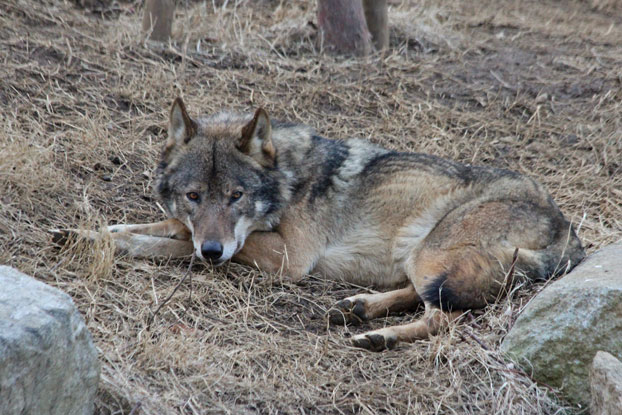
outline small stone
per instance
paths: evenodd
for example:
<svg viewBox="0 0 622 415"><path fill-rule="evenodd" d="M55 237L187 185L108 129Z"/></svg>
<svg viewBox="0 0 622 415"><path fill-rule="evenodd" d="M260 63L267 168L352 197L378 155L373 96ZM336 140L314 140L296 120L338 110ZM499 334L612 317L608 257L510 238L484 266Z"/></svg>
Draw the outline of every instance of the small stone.
<svg viewBox="0 0 622 415"><path fill-rule="evenodd" d="M594 357L590 371L591 400L590 411L591 415L617 415L622 414L622 364L615 356L603 351L598 351Z"/></svg>
<svg viewBox="0 0 622 415"><path fill-rule="evenodd" d="M549 99L549 95L546 93L542 93L536 97L535 102L537 104L541 104L545 102Z"/></svg>

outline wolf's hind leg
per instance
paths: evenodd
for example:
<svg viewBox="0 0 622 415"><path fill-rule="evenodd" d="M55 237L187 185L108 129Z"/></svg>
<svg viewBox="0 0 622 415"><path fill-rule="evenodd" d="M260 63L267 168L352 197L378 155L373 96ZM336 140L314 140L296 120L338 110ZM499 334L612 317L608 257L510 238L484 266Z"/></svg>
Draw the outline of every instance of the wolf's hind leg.
<svg viewBox="0 0 622 415"><path fill-rule="evenodd" d="M429 335L434 335L442 328L459 317L463 313L459 312L445 312L435 308L426 303L426 311L423 317L411 323L403 325L387 327L357 335L352 338L353 345L357 347L364 348L373 351L380 351L393 348L399 342L412 342L416 340L428 338Z"/></svg>
<svg viewBox="0 0 622 415"><path fill-rule="evenodd" d="M421 339L427 339L430 335L434 335L449 322L453 321L466 310L484 307L488 301L493 301L496 295L506 286L495 277L503 272L496 256L471 246L444 250L433 247L424 247L407 263L407 272L419 296L423 299L425 306L425 313L423 317L409 324L385 328L358 335L353 338L353 345L375 351L391 348L399 342L410 342Z"/></svg>
<svg viewBox="0 0 622 415"><path fill-rule="evenodd" d="M328 318L332 324L344 324L348 323L355 324L372 319L386 316L390 313L412 310L416 308L421 302L420 298L412 285L404 288L381 293L377 293L369 294L365 293L352 296L336 303L328 312Z"/></svg>
<svg viewBox="0 0 622 415"><path fill-rule="evenodd" d="M410 259L407 268L409 276L425 305L425 313L423 317L409 324L385 328L355 336L352 341L355 346L377 351L392 347L400 341L409 342L426 338L437 333L446 323L454 320L466 310L484 307L490 301L494 301L495 297L506 288L506 283L503 279L503 269L501 264L509 266L512 253L504 257L470 245L454 246L445 249L435 245L423 248Z"/></svg>
<svg viewBox="0 0 622 415"><path fill-rule="evenodd" d="M555 206L538 206L533 203L509 200L466 203L447 214L413 251L406 264L407 274L426 307L425 316L411 324L381 329L353 337L353 345L374 350L380 350L394 346L398 341L412 341L425 338L436 333L448 321L452 321L466 310L481 308L494 301L509 289L514 278L546 278L555 273L556 265L569 261L573 266L582 258L583 252L579 240ZM516 249L518 249L515 266L516 272L510 273Z"/></svg>

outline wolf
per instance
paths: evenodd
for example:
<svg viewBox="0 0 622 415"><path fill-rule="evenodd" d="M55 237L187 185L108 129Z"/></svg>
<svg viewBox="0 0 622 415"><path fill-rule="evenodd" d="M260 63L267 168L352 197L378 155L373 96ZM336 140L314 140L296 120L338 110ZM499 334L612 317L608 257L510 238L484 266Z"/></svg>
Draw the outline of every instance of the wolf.
<svg viewBox="0 0 622 415"><path fill-rule="evenodd" d="M385 291L358 294L337 302L327 315L332 324L358 323L424 304L424 316L410 323L366 332L352 337L353 345L375 351L394 347L397 343L425 339L468 310L482 308L507 291L513 282L545 279L568 271L584 258L584 250L574 230L543 186L531 178L509 170L461 164L431 155L393 151L360 139L334 140L321 137L308 126L271 120L264 108L250 114L223 113L192 118L180 97L171 106L167 140L156 170L156 191L170 219L153 224L117 225L108 228L119 249L135 256L180 256L192 254L217 266L231 260L296 279L312 273Z"/></svg>

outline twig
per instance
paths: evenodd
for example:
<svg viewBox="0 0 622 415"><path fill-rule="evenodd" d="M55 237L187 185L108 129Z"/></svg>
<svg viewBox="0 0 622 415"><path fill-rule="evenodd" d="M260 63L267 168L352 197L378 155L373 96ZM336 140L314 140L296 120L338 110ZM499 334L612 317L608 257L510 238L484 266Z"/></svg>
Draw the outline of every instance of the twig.
<svg viewBox="0 0 622 415"><path fill-rule="evenodd" d="M491 70L490 72L492 76L506 88L511 90L514 91L517 89L505 81L495 72Z"/></svg>
<svg viewBox="0 0 622 415"><path fill-rule="evenodd" d="M140 401L138 401L133 407L130 412L129 415L138 415L141 407L142 406L142 402Z"/></svg>
<svg viewBox="0 0 622 415"><path fill-rule="evenodd" d="M511 266L506 275L504 280L507 282L511 281L512 278L514 273L516 264L518 259L519 248L515 248L512 261Z"/></svg>
<svg viewBox="0 0 622 415"><path fill-rule="evenodd" d="M488 346L481 340L468 330L465 330L464 333L465 333L471 338L479 344L484 350L489 351L491 350L489 346ZM464 337L463 340L465 340Z"/></svg>
<svg viewBox="0 0 622 415"><path fill-rule="evenodd" d="M192 286L193 288L192 281L192 274L190 271L190 269L192 265L192 260L194 259L194 255L193 254L191 261L190 268L188 269L189 277L189 291L188 302L190 303L192 299Z"/></svg>
<svg viewBox="0 0 622 415"><path fill-rule="evenodd" d="M150 317L147 324L147 330L149 330L152 323L155 317L161 309L173 296L182 284L183 284L187 277L191 275L191 270L194 261L195 255L191 257L190 263L186 272L183 277L175 287L171 293L156 309Z"/></svg>

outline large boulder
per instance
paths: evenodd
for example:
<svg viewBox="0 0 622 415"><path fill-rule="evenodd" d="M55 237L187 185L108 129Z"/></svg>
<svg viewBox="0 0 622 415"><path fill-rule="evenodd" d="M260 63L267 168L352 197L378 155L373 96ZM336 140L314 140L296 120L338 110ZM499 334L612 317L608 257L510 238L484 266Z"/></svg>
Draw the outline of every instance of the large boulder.
<svg viewBox="0 0 622 415"><path fill-rule="evenodd" d="M10 267L0 265L0 415L91 415L99 377L99 367L96 350L83 320L69 296L57 289L48 286Z"/></svg>
<svg viewBox="0 0 622 415"><path fill-rule="evenodd" d="M590 396L589 369L596 352L602 350L617 356L622 356L622 244L618 243L604 248L589 257L566 276L547 287L526 306L501 345L501 350L518 363L539 382L559 388L569 401L583 407L589 406Z"/></svg>
<svg viewBox="0 0 622 415"><path fill-rule="evenodd" d="M591 393L592 397L591 401L590 410L591 415L618 415L622 414L622 364L617 358L606 352L599 351L594 358L590 371Z"/></svg>

